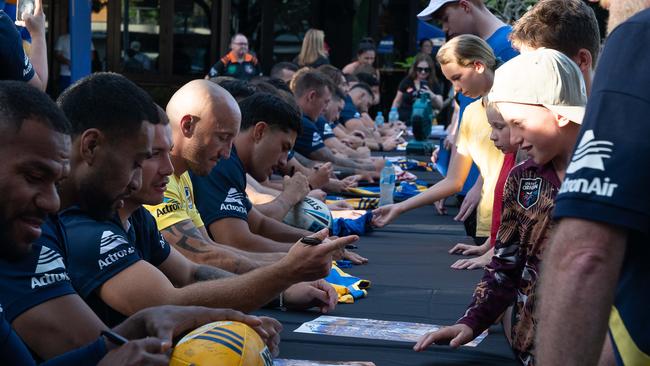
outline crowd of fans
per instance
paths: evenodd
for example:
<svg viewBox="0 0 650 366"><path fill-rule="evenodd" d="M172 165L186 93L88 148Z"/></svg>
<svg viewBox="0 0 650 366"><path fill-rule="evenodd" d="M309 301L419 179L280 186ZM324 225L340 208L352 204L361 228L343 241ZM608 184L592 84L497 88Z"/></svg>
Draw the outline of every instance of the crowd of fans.
<svg viewBox="0 0 650 366"><path fill-rule="evenodd" d="M13 20L0 10L0 140L0 188L5 194L0 225L0 358L11 365L48 364L166 364L172 338L209 321L226 319L244 322L254 328L276 355L281 325L274 319L243 314L264 307L333 311L339 295L324 279L337 258L362 266L369 260L350 248L357 236L334 237L326 228L315 233L282 221L289 211L308 197L321 199L379 179L385 160L370 153L395 150L404 140L414 102L424 92L436 111L454 104L455 113L448 130L451 159L447 175L435 185L405 201L373 210L372 225L383 228L403 213L462 192L459 219L477 244L458 243L449 253L477 256L454 262L453 269L485 269L468 308L456 324L422 336L413 349L420 352L432 344L465 345L495 323L501 322L519 364L643 364L650 359L650 341L646 314L648 213L643 164L650 154L643 141L649 130L642 121L650 110L646 65L650 12L647 0L612 2L608 38L602 53L599 28L592 8L580 0L541 0L512 26L504 24L479 0L434 0L417 16L438 19L449 39L432 58L430 41L425 41L392 101L400 120L378 124L367 112L379 102L380 73L374 66L376 51L371 40L362 40L355 60L341 69L330 65L324 31L310 28L295 62L276 63L266 77L244 34L232 36L230 52L214 64L205 78L180 86L163 109L135 84L117 73L95 73L73 83L54 102L43 92L48 80L43 1L37 0L34 13L22 15L33 42L26 52ZM456 92L448 96L436 74L437 66ZM624 163L633 157L640 168L632 175ZM352 208L341 202L328 204L331 211ZM305 245L306 236L323 242L319 246ZM113 340L120 336L132 340L122 346ZM471 180L473 163L479 174Z"/></svg>

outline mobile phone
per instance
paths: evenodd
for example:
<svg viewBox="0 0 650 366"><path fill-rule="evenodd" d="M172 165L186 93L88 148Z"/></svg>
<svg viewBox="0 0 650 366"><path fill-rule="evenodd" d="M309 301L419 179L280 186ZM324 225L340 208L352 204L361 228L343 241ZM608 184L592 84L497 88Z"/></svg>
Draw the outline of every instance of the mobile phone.
<svg viewBox="0 0 650 366"><path fill-rule="evenodd" d="M112 343L115 345L120 346L125 344L129 342L128 339L127 339L120 335L112 331L108 330L102 330L100 334L105 337Z"/></svg>
<svg viewBox="0 0 650 366"><path fill-rule="evenodd" d="M314 237L303 237L300 241L305 244L313 246L318 245L322 243L322 240Z"/></svg>
<svg viewBox="0 0 650 366"><path fill-rule="evenodd" d="M17 0L16 7L16 21L22 22L23 18L22 17L24 13L32 14L33 16L35 9L35 0Z"/></svg>

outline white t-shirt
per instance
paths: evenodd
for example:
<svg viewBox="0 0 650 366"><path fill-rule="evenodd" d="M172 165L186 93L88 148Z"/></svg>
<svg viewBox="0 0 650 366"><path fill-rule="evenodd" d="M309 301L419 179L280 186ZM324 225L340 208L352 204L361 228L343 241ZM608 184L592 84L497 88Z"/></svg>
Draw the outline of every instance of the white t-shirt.
<svg viewBox="0 0 650 366"><path fill-rule="evenodd" d="M70 45L70 34L64 34L59 36L56 42L55 51L60 52L66 59L70 60L71 56ZM64 64L60 64L60 76L70 76L71 74L69 66Z"/></svg>

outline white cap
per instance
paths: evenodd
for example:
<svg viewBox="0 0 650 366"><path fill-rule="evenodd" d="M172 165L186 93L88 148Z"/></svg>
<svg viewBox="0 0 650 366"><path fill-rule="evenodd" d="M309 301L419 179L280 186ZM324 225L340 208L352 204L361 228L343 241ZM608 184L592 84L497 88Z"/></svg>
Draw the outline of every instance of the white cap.
<svg viewBox="0 0 650 366"><path fill-rule="evenodd" d="M580 70L574 62L562 53L555 50L542 48L534 51L523 53L507 62L496 70L494 83L488 97L489 102L505 102L541 105L574 122L580 124L582 121L587 100L585 84Z"/></svg>
<svg viewBox="0 0 650 366"><path fill-rule="evenodd" d="M441 8L448 3L456 2L459 0L430 0L429 5L417 15L417 18L421 20L428 20L432 18L433 14Z"/></svg>

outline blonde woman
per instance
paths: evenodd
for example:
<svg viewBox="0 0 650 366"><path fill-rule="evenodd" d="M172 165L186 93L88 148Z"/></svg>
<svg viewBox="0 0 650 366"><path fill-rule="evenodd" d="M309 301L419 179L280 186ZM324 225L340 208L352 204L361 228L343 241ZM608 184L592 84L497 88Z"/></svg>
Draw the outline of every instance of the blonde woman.
<svg viewBox="0 0 650 366"><path fill-rule="evenodd" d="M299 67L305 67L316 68L322 65L329 64L328 53L325 48L325 43L324 41L325 35L322 30L314 29L309 29L306 33L302 44L301 51L294 61Z"/></svg>
<svg viewBox="0 0 650 366"><path fill-rule="evenodd" d="M383 227L405 212L434 202L460 192L474 161L480 170L482 182L477 189L472 189L465 200L469 199L471 194L478 196L476 237L489 237L490 233L494 192L504 158L503 153L497 149L490 139L491 129L488 123L485 109L479 100L469 105L464 112L455 148L452 152L450 165L447 176L442 180L422 193L407 200L396 204L383 206L373 211L373 225ZM493 83L497 60L490 46L481 38L471 35L459 35L442 46L437 55L437 60L441 65L442 71L446 78L451 81L456 91L475 98L487 95ZM470 206L462 206L457 219L464 220L475 208ZM474 195L469 201L474 202Z"/></svg>

